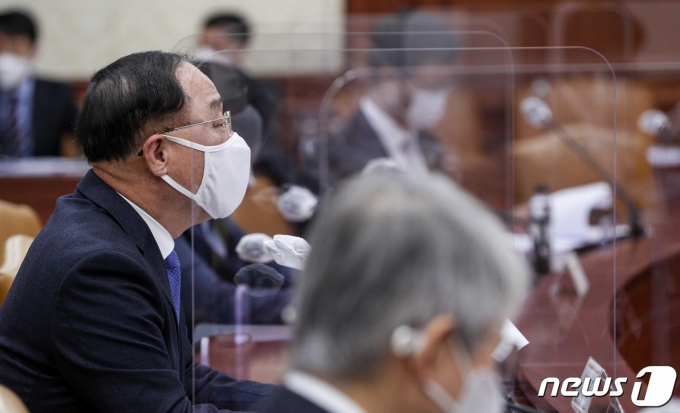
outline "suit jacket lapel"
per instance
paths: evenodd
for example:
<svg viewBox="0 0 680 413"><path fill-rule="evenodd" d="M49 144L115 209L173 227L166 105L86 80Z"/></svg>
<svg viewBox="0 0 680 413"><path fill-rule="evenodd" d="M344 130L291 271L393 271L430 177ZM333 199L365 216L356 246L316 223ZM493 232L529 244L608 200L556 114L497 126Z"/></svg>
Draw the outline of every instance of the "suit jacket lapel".
<svg viewBox="0 0 680 413"><path fill-rule="evenodd" d="M147 225L141 217L118 193L95 174L92 169L91 169L79 183L76 190L108 212L135 244L144 257L151 273L159 284L170 307L174 309L170 288L164 261L154 237Z"/></svg>
<svg viewBox="0 0 680 413"><path fill-rule="evenodd" d="M45 120L49 112L52 101L51 97L47 91L44 83L36 78L32 104L33 106L31 116L32 136L34 143L33 154L43 154L52 152L49 147L49 140L54 134L44 130Z"/></svg>

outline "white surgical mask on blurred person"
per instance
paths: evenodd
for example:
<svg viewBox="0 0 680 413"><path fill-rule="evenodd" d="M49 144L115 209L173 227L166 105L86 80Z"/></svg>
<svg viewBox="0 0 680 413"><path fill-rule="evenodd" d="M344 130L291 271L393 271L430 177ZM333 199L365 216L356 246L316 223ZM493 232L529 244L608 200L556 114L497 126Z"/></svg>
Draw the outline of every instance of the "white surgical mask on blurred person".
<svg viewBox="0 0 680 413"><path fill-rule="evenodd" d="M303 222L309 220L313 215L318 204L318 200L314 194L306 188L293 185L287 191L280 195L277 202L278 210L288 222Z"/></svg>
<svg viewBox="0 0 680 413"><path fill-rule="evenodd" d="M262 233L251 233L243 236L239 241L235 249L238 257L244 261L254 263L266 263L270 262L274 259L264 244L265 241L273 241L272 237Z"/></svg>
<svg viewBox="0 0 680 413"><path fill-rule="evenodd" d="M214 219L226 218L233 213L243 200L247 189L250 175L250 150L246 142L236 132L224 143L213 146L204 146L184 139L163 135L169 141L200 151L204 152L204 170L201 183L195 195L166 174L160 177L175 189L192 200Z"/></svg>
<svg viewBox="0 0 680 413"><path fill-rule="evenodd" d="M411 99L406 114L408 125L417 130L428 129L436 125L442 119L447 105L448 97L448 91L443 89L433 90L414 88L411 94Z"/></svg>
<svg viewBox="0 0 680 413"><path fill-rule="evenodd" d="M0 53L0 88L6 90L10 90L17 87L33 72L33 66L31 60L11 53Z"/></svg>
<svg viewBox="0 0 680 413"><path fill-rule="evenodd" d="M472 367L469 356L460 354L456 361L466 360L467 368L460 367L460 362L456 363L459 374L463 379L463 386L459 398L455 399L437 382L430 379L425 382L423 390L436 405L445 413L503 413L505 409L505 402L501 395L502 390L500 375L490 367ZM454 353L459 354L463 353L454 348Z"/></svg>

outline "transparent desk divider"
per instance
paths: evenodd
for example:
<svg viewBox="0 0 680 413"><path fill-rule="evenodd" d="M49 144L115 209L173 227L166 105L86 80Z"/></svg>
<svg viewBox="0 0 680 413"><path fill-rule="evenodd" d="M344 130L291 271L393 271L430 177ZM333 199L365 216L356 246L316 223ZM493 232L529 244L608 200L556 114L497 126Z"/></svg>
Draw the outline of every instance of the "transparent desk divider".
<svg viewBox="0 0 680 413"><path fill-rule="evenodd" d="M233 249L244 233L305 235L306 219L288 221L280 209L279 197L294 185L310 191L316 208L322 208L335 187L351 176L384 168L399 169L408 173L442 173L481 200L506 223L510 239L535 270L534 284L515 323L530 344L513 352L500 364L507 393L515 402L545 410L572 411L571 397L538 394L544 379L552 377L562 382L569 377L581 377L591 357L611 379L626 378L623 396L609 401L593 400L589 412L603 411L620 402L621 410L636 411L630 397L640 363L674 359L671 344L652 342L644 356L633 351L651 334L672 335L643 313L650 294L658 300L663 287L676 291L663 277L674 265L667 247L660 258L668 258L661 275L643 264L655 258L644 194L638 190L640 151L647 148L629 128L622 128L618 116L623 113L620 86L609 62L596 51L581 47L510 47L502 36L492 32L441 31L379 34L386 47L349 48L342 45L375 44L371 33L315 34L270 34L282 47L248 52L266 67L266 81L278 89L277 129L260 140L260 152L274 146L286 160L279 176L257 162L242 205L226 220L212 221L212 232L228 242L227 259L200 251L209 241L204 223L193 227L193 322L189 322L196 346L196 360L241 378L278 383L287 365L291 331L280 319L299 271L274 267L285 281L275 288L236 283L233 274L256 259ZM234 130L240 135L248 126L235 126L239 111L235 96L249 92L253 81L227 66L218 69L223 79L240 79L236 88L218 80L214 66L231 61L229 50L204 57L196 65L214 80L226 108L233 108ZM200 172L204 154L195 151L195 173ZM194 74L191 87L201 91L202 75ZM206 284L200 264L212 271L211 285ZM205 139L200 129L191 128L192 139ZM212 118L198 110L191 122ZM664 300L663 310L673 309L674 302ZM651 292L639 283L655 286ZM644 226L645 234L632 234ZM206 217L195 214L196 223Z"/></svg>

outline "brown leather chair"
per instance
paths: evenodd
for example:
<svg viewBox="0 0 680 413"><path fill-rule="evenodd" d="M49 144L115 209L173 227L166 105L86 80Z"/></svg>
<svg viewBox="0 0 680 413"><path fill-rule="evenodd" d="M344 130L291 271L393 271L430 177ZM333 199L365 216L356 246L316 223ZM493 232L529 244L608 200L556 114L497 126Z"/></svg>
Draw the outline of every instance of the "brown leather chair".
<svg viewBox="0 0 680 413"><path fill-rule="evenodd" d="M0 413L30 413L26 407L16 394L6 387L1 385L0 386Z"/></svg>
<svg viewBox="0 0 680 413"><path fill-rule="evenodd" d="M29 206L16 204L0 200L0 260L4 255L4 246L7 239L11 236L17 234L23 234L35 238L42 228L42 224L36 212Z"/></svg>
<svg viewBox="0 0 680 413"><path fill-rule="evenodd" d="M247 233L263 233L273 236L279 234L294 234L293 230L291 226L283 217L278 210L276 203L276 199L278 195L277 188L269 178L263 175L255 174L255 185L249 188L242 202L230 217L236 223Z"/></svg>
<svg viewBox="0 0 680 413"><path fill-rule="evenodd" d="M0 306L2 305L21 265L34 238L21 234L17 234L8 238L4 245L5 254L4 261L0 269Z"/></svg>
<svg viewBox="0 0 680 413"><path fill-rule="evenodd" d="M654 95L648 86L640 82L617 79L616 84L607 74L602 77L577 75L565 76L559 79L545 78L549 83L550 87L549 96L543 99L550 105L554 118L562 125L578 123L587 123L601 127L612 129L615 114L617 129L632 133L638 139L651 139L637 130L637 120L641 113L656 106ZM515 100L515 140L521 140L543 135L546 130L541 130L529 125L522 116L519 110L522 99L535 94L530 84L518 88ZM614 105L614 97L616 93L616 105Z"/></svg>
<svg viewBox="0 0 680 413"><path fill-rule="evenodd" d="M551 191L605 180L583 161L553 133L547 132L540 136L515 142L514 151L515 191L515 204L523 204L532 195L537 185L546 184ZM653 205L654 184L650 167L645 156L648 142L638 136L619 130L616 136L617 157L616 162L617 179L631 194L639 206L645 209ZM573 138L589 151L600 164L610 172L614 170L613 153L614 148L613 129L580 123L565 125L565 128Z"/></svg>

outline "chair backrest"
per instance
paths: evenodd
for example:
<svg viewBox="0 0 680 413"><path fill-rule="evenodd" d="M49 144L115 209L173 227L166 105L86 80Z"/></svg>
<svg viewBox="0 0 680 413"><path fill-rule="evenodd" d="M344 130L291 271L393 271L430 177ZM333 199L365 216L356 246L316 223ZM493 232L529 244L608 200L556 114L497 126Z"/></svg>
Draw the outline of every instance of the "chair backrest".
<svg viewBox="0 0 680 413"><path fill-rule="evenodd" d="M548 132L538 137L517 141L514 147L515 203L520 204L526 202L533 193L537 185L545 184L552 191L605 180L587 164L580 159L568 146L552 133ZM644 209L653 205L653 181L650 167L646 160L645 155L649 143L638 135L619 130L616 136L617 159L616 161L617 179L631 194L639 206ZM573 138L586 148L597 161L608 171L614 172L613 153L614 147L613 130L588 124L569 124L564 127Z"/></svg>
<svg viewBox="0 0 680 413"><path fill-rule="evenodd" d="M16 204L0 200L0 260L4 255L4 246L7 239L11 236L17 234L23 234L35 238L42 228L42 224L36 212L29 206Z"/></svg>
<svg viewBox="0 0 680 413"><path fill-rule="evenodd" d="M5 255L3 263L0 269L0 307L5 299L11 286L22 263L34 238L23 234L17 234L8 238L4 247Z"/></svg>
<svg viewBox="0 0 680 413"><path fill-rule="evenodd" d="M30 413L26 407L16 394L6 387L1 385L0 386L0 413Z"/></svg>

